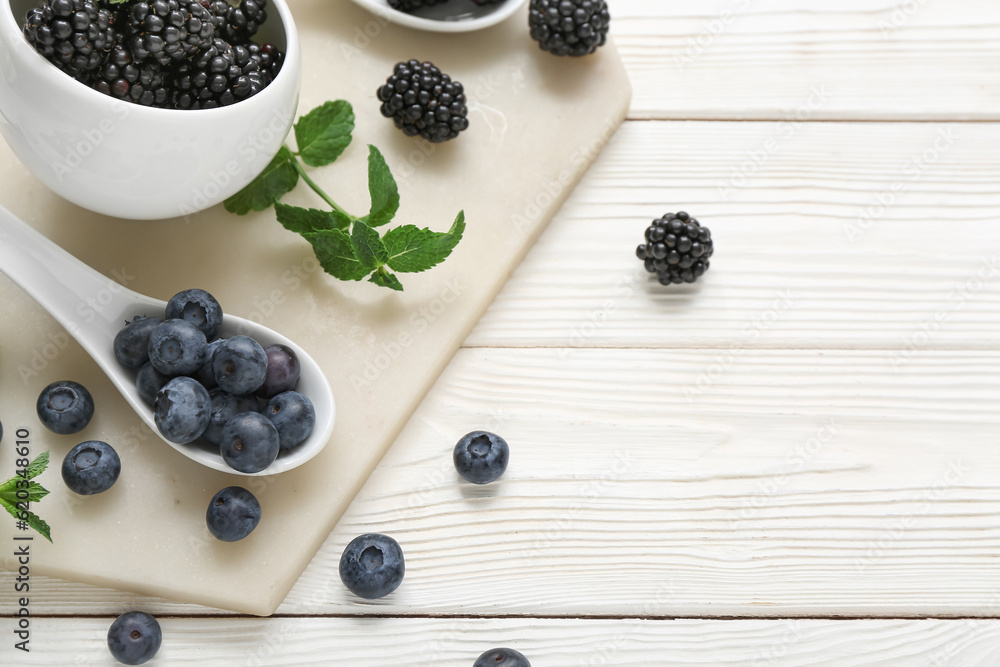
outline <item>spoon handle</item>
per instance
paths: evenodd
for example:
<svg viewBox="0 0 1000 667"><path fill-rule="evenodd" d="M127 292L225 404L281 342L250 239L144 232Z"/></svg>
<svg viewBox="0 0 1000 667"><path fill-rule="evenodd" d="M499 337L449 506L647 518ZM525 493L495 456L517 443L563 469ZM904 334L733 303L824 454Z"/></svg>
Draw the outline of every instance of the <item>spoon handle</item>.
<svg viewBox="0 0 1000 667"><path fill-rule="evenodd" d="M134 301L134 293L86 265L0 205L0 271L32 297L70 333L93 356L95 352L107 350L114 336L124 323L122 316Z"/></svg>

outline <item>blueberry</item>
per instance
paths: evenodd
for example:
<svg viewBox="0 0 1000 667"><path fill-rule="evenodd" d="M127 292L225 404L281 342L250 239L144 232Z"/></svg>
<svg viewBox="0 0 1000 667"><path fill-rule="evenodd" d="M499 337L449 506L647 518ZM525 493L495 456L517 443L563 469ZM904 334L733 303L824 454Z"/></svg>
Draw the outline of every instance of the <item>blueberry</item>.
<svg viewBox="0 0 1000 667"><path fill-rule="evenodd" d="M81 495L92 495L104 492L113 486L121 473L121 462L116 452L108 443L101 441L85 441L72 448L63 460L61 471L64 482L71 491Z"/></svg>
<svg viewBox="0 0 1000 667"><path fill-rule="evenodd" d="M166 318L177 318L185 320L197 327L203 332L207 340L213 340L218 336L222 326L223 312L217 300L209 293L200 289L189 289L174 295L167 304L165 314Z"/></svg>
<svg viewBox="0 0 1000 667"><path fill-rule="evenodd" d="M212 362L216 381L219 387L230 393L238 395L250 394L258 390L265 380L267 367L267 356L263 349L256 341L246 336L238 335L227 339L220 344L213 355Z"/></svg>
<svg viewBox="0 0 1000 667"><path fill-rule="evenodd" d="M168 376L187 375L193 373L204 363L207 352L207 341L202 331L185 320L177 319L167 319L158 325L152 332L149 342L149 360L158 371Z"/></svg>
<svg viewBox="0 0 1000 667"><path fill-rule="evenodd" d="M3 427L1 422L0 424L0 442L2 442L3 434Z"/></svg>
<svg viewBox="0 0 1000 667"><path fill-rule="evenodd" d="M254 473L264 470L275 460L279 450L279 437L276 429L268 419L256 412L244 412L233 417L226 423L221 432L220 453L228 465L239 472Z"/></svg>
<svg viewBox="0 0 1000 667"><path fill-rule="evenodd" d="M261 507L253 493L241 487L231 486L221 490L212 498L207 509L206 520L209 530L217 539L227 542L238 541L248 536L257 526L261 517Z"/></svg>
<svg viewBox="0 0 1000 667"><path fill-rule="evenodd" d="M217 347L226 339L218 338L208 343L205 361L201 367L192 376L200 382L207 389L214 389L217 385L212 364L214 353Z"/></svg>
<svg viewBox="0 0 1000 667"><path fill-rule="evenodd" d="M59 381L48 385L37 398L36 409L39 419L50 430L59 434L72 434L83 430L92 419L95 408L93 398L87 389L78 383L71 381Z"/></svg>
<svg viewBox="0 0 1000 667"><path fill-rule="evenodd" d="M456 445L453 454L454 465L459 473L465 480L477 484L486 484L499 478L507 468L509 457L509 446L503 438L495 434L485 431L474 431L461 438Z"/></svg>
<svg viewBox="0 0 1000 667"><path fill-rule="evenodd" d="M154 405L157 392L172 378L162 374L153 367L151 363L147 361L139 370L136 377L136 384L140 396L150 407Z"/></svg>
<svg viewBox="0 0 1000 667"><path fill-rule="evenodd" d="M131 368L139 368L149 360L149 340L152 332L161 322L160 318L150 317L137 317L121 329L115 337L113 345L114 353L119 363Z"/></svg>
<svg viewBox="0 0 1000 667"><path fill-rule="evenodd" d="M155 423L163 436L174 443L185 444L197 439L207 427L210 419L211 400L208 391L194 379L184 376L172 378L157 394L154 403Z"/></svg>
<svg viewBox="0 0 1000 667"><path fill-rule="evenodd" d="M147 662L156 654L160 647L162 639L162 631L156 619L147 613L134 611L122 614L110 626L107 637L108 647L113 656L118 662L128 665L139 665Z"/></svg>
<svg viewBox="0 0 1000 667"><path fill-rule="evenodd" d="M217 388L208 392L211 399L211 414L208 426L202 435L207 441L216 446L220 445L222 438L222 431L227 422L240 413L258 411L258 404L257 399L251 396L236 396Z"/></svg>
<svg viewBox="0 0 1000 667"><path fill-rule="evenodd" d="M263 413L275 427L279 435L281 449L290 449L302 443L311 433L315 425L316 415L312 402L304 395L294 391L286 391L270 399L264 408Z"/></svg>
<svg viewBox="0 0 1000 667"><path fill-rule="evenodd" d="M398 588L404 576L405 568L403 553L398 543L390 537L379 534L364 534L349 542L342 555L339 566L340 577L347 588L360 597L368 599L375 599L383 597Z"/></svg>
<svg viewBox="0 0 1000 667"><path fill-rule="evenodd" d="M259 397L269 399L283 392L294 390L298 382L300 374L300 364L294 351L285 345L275 344L264 348L267 359L266 377L263 384L256 392Z"/></svg>
<svg viewBox="0 0 1000 667"><path fill-rule="evenodd" d="M473 667L530 667L530 663L523 654L515 650L507 648L497 648L484 652L475 662Z"/></svg>

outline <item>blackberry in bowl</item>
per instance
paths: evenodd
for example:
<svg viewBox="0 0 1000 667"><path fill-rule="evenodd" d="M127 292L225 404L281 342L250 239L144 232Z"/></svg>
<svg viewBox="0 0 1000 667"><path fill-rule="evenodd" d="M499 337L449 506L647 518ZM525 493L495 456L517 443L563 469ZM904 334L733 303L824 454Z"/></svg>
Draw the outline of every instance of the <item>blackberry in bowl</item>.
<svg viewBox="0 0 1000 667"><path fill-rule="evenodd" d="M186 91L198 102L184 106L176 93L175 71L215 46L216 24L187 0L138 0L114 7L105 0L44 0L53 11L52 16L38 12L30 35L23 30L30 11L45 6L41 0L0 0L0 118L0 131L20 161L52 191L75 204L98 213L128 219L162 219L189 215L211 207L237 192L261 172L279 150L294 120L300 87L301 55L296 28L285 0L267 2L267 20L254 32L255 48L241 45L196 65ZM176 36L194 56L160 59L155 53L167 54L156 39L141 39L141 48L135 48L135 30L151 30L173 41ZM130 19L139 5L150 6L138 29ZM110 45L101 8L112 8ZM159 5L175 10L161 26ZM35 48L50 41L51 52ZM82 26L69 36L65 30L74 26ZM99 51L97 67L90 58Z"/></svg>

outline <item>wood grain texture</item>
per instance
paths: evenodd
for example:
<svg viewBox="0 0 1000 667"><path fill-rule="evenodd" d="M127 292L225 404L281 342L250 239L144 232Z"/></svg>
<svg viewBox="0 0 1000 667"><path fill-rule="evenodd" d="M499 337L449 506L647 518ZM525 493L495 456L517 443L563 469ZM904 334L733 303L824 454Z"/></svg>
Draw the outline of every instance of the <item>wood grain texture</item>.
<svg viewBox="0 0 1000 667"><path fill-rule="evenodd" d="M903 119L996 120L1000 114L1000 80L997 75L1000 60L1000 7L989 0L846 0L821 5L807 0L708 0L692 3L657 0L611 0L613 34L632 77L635 93L631 117L661 119L836 119L897 120Z"/></svg>
<svg viewBox="0 0 1000 667"><path fill-rule="evenodd" d="M1000 229L995 222L1000 199L1000 126L989 124L810 123L795 127L778 123L627 123L510 280L465 344L473 346L622 347L709 347L736 350L751 347L873 348L901 351L915 346L954 349L995 349L1000 339ZM709 272L693 286L660 286L633 254L652 218L681 208L711 227L716 249Z"/></svg>
<svg viewBox="0 0 1000 667"><path fill-rule="evenodd" d="M946 665L950 667L979 667L1000 662L1000 620L866 620L862 621L790 620L771 621L506 619L280 618L262 619L160 618L164 640L153 664L242 667L319 665L469 667L480 654L499 645L521 650L537 667L631 666L832 667L890 667L902 665ZM103 665L112 663L104 638L113 617L77 619L35 619L35 650L29 655L15 654L6 642L0 646L0 663L28 666Z"/></svg>
<svg viewBox="0 0 1000 667"><path fill-rule="evenodd" d="M461 350L281 606L282 614L463 614L727 616L999 616L1000 491L995 482L1000 460L994 437L1000 418L993 407L1000 396L1000 353L925 350L895 373L889 371L882 351L751 350L700 388L697 380L717 363L715 350L578 350L564 357L561 350ZM365 532L383 532L398 539L406 553L407 578L397 592L381 600L364 603L347 592L336 574L341 550L352 537ZM503 433L512 446L511 464L501 483L480 488L459 482L450 452L459 436L478 427ZM47 580L32 591L35 613L105 613L136 600L84 587L49 587Z"/></svg>

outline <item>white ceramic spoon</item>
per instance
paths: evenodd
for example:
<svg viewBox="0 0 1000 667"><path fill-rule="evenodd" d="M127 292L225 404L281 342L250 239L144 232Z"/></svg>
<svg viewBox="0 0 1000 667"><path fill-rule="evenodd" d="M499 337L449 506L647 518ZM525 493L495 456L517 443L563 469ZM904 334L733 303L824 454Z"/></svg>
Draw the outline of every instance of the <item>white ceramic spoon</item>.
<svg viewBox="0 0 1000 667"><path fill-rule="evenodd" d="M93 358L140 417L159 436L152 409L140 398L135 383L135 370L123 367L113 354L113 338L127 321L139 315L162 317L167 303L127 289L84 264L5 209L0 206L0 270L32 297L64 327ZM335 419L335 403L331 388L322 370L302 348L277 332L248 320L225 313L221 336L241 334L250 336L262 345L283 344L295 351L301 364L301 376L297 389L311 400L316 410L316 425L308 439L290 452L284 452L264 471L250 475L233 470L223 460L218 450L200 440L185 446L163 439L169 445L191 459L216 470L247 476L271 475L295 468L318 454L330 439ZM53 381L73 378L52 378Z"/></svg>

